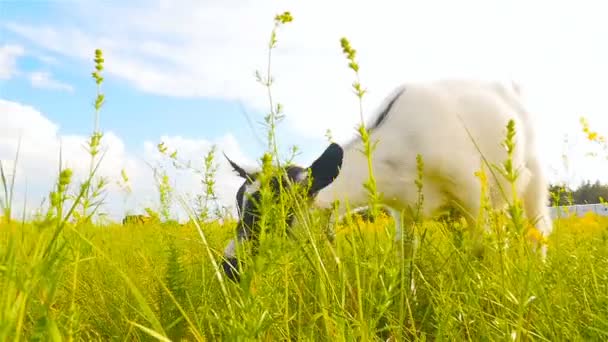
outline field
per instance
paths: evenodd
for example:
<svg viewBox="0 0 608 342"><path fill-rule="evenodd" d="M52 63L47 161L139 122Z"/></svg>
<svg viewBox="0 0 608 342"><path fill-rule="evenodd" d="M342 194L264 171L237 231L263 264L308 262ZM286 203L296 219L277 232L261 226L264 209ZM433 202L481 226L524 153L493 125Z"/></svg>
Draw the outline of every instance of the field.
<svg viewBox="0 0 608 342"><path fill-rule="evenodd" d="M535 233L522 215L521 204L516 196L504 211L486 205L478 217L487 230L482 255L475 250L471 233L464 221L449 216L435 219L416 218L415 227L421 243L412 257L404 241L394 242L394 221L380 214L373 222L355 218L342 223L333 244L326 237L324 216L307 211L294 239L284 236L282 211L296 197L281 193L278 200L261 196L269 209L257 257L240 250L245 268L239 283L228 280L220 267L224 247L234 235L235 220L216 220L205 205L213 201L213 152L205 158L203 206L194 208L181 203L192 214L189 222L181 225L171 220L168 176L158 171L159 210L146 209L153 220L140 224L123 224L95 220L108 180L95 175L103 150L103 136L99 124L104 98L101 87L104 56L97 49L93 77L99 89L95 103L95 127L87 147L91 155L90 175L77 184L70 169L59 168L56 182L49 194L49 202L38 217L21 220L12 216L14 172L2 168L2 213L0 227L0 341L43 340L130 340L195 341L220 340L321 340L325 341L358 340L396 341L413 340L504 340L591 341L608 339L608 218L592 215L555 219L554 232L547 240L548 254L544 262L527 238ZM279 154L274 132L283 114L270 95L270 112L266 118L269 141L268 152L262 157L265 177L273 174L273 158ZM289 12L276 16L268 57L276 42L276 28L291 21ZM351 69L358 73L355 52L344 38L341 43ZM363 123L359 130L368 157L374 152ZM513 183L517 173L507 159L500 170ZM372 173L366 186L372 202L378 198ZM504 144L510 154L514 147L511 140L517 129L510 126ZM177 153L159 143L159 151L178 164ZM357 81L352 85L359 99L366 93ZM420 174L424 172L422 155L418 161ZM271 81L259 80L270 92ZM597 135L586 128L591 140L597 140Z"/></svg>
<svg viewBox="0 0 608 342"><path fill-rule="evenodd" d="M13 224L0 229L0 340L32 340L37 336L45 340L241 340L250 339L273 340L301 339L306 340L427 340L605 340L608 336L608 219L591 215L583 218L562 219L557 222L546 264L529 254L516 249L490 249L482 261L463 251L466 242L459 246L458 234L448 231L443 224L430 222L419 253L411 264L399 255L399 245L392 243L384 229L393 225L388 219L353 226L339 234L334 252L320 233L313 232L308 244L270 236L263 241L259 257L248 269L241 284L219 279L216 267L226 241L232 235L233 223L203 225L207 246L195 226L164 226L152 223L146 225L66 228L55 246L49 244L54 231L51 227ZM408 291L411 265L416 282L415 299Z"/></svg>

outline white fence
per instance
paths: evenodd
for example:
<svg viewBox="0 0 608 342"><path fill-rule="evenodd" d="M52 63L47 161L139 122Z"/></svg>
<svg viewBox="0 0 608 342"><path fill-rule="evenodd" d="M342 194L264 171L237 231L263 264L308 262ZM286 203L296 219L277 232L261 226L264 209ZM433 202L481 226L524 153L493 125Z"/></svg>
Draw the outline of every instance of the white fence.
<svg viewBox="0 0 608 342"><path fill-rule="evenodd" d="M563 206L555 207L549 207L551 217L554 219L558 217L559 212L560 217L577 216L582 216L589 212L593 212L599 215L604 216L608 216L608 205L602 204L586 204L582 205Z"/></svg>

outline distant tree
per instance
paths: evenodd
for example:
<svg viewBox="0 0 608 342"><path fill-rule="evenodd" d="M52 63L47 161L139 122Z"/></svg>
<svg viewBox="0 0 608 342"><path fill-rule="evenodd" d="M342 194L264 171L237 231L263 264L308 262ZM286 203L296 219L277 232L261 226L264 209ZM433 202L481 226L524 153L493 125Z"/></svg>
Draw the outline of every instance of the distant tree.
<svg viewBox="0 0 608 342"><path fill-rule="evenodd" d="M551 206L559 205L582 204L596 204L601 202L600 198L607 200L608 198L608 184L601 184L597 179L593 184L589 180L582 182L580 186L574 190L558 185L552 184L549 186L550 196L549 201ZM558 196L558 201L556 204L555 197Z"/></svg>
<svg viewBox="0 0 608 342"><path fill-rule="evenodd" d="M549 206L562 206L571 204L572 198L572 190L568 187L560 186L562 185L551 184L549 187Z"/></svg>
<svg viewBox="0 0 608 342"><path fill-rule="evenodd" d="M608 185L600 184L599 180L592 184L590 181L583 182L579 188L575 191L573 195L576 204L591 204L600 203L600 197L604 199L608 199Z"/></svg>

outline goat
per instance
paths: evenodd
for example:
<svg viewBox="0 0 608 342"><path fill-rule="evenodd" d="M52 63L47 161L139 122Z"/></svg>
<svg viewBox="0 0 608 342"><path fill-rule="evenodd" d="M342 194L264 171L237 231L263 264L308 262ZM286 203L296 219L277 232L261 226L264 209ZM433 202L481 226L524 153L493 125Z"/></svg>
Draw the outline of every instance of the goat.
<svg viewBox="0 0 608 342"><path fill-rule="evenodd" d="M536 226L541 235L548 236L553 229L547 206L548 188L538 155L531 115L523 105L519 88L514 83L507 85L498 82L467 80L442 80L427 83L403 84L387 97L368 128L370 139L377 144L372 156L372 163L378 192L382 193L383 205L387 207L396 221L396 240L402 239L401 225L408 228L412 222L412 215L398 215L416 202L418 194L415 182L417 177L416 155L420 154L424 160L423 189L424 203L421 214L426 217L434 215L447 204L456 204L466 213L465 218L470 224L479 210L481 185L475 174L485 161L498 166L507 159L506 150L501 144L505 137L505 128L510 119L514 121L516 130L514 141L516 147L512 157L513 167L520 172L516 184L516 191L522 198L524 212L529 219L538 219ZM362 184L369 178L366 156L361 153L363 146L360 139L355 139L342 146L334 142L308 167L291 166L287 167L287 178L292 183L308 182L309 172L312 177L309 199L319 208L331 208L335 200L339 200L338 215L346 213L345 199L353 209L368 204L368 195ZM236 244L249 239L255 240L257 207L252 199L259 198L259 183L256 179L256 171L244 169L226 156L232 167L245 181L237 192L236 199L240 217L237 226L237 241L231 240L225 250L223 268L231 280L238 280L238 271L235 250ZM495 178L488 177L491 202L503 207L511 196L511 187L501 175ZM498 184L504 189L506 197L495 190ZM543 244L542 255L544 260L547 248ZM409 236L415 248L415 237Z"/></svg>

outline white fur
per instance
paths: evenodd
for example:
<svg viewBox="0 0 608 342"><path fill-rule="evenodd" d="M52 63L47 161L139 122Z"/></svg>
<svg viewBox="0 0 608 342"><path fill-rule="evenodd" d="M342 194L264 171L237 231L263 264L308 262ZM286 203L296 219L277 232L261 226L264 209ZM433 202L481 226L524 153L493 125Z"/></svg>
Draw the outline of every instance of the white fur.
<svg viewBox="0 0 608 342"><path fill-rule="evenodd" d="M475 220L480 206L480 182L474 173L482 168L482 158L465 129L467 128L484 156L490 164L501 165L507 158L506 150L501 144L506 137L506 126L510 118L515 121L515 150L513 158L514 166L521 169L516 191L523 201L525 213L532 219L539 219L536 226L545 237L552 232L552 222L547 208L548 194L546 181L539 160L531 118L521 101L519 87L515 84L504 85L497 82L452 80L425 83L407 84L400 87L385 101L385 106L399 90L406 89L395 102L385 121L371 133L372 142L379 141L373 155L373 168L378 191L382 193L388 207L400 211L408 205L415 205L417 198L417 189L415 183L417 176L416 155L421 153L424 163L423 192L424 196L423 215L429 216L435 213L442 205L454 200L470 213L468 220ZM347 200L350 207L354 208L366 205L368 201L366 191L361 185L369 178L366 157L359 151L363 149L358 137L349 145L344 146L344 157L341 171L335 181L319 192L315 202L318 207L328 208L336 198L342 203ZM492 202L498 206L507 204L495 185L491 197ZM507 199L511 199L510 186L502 176L498 174L498 179L506 193ZM492 186L496 179L489 172L487 165L483 165ZM346 206L340 205L338 214L344 214ZM397 226L397 239L402 234ZM411 223L406 216L404 224Z"/></svg>
<svg viewBox="0 0 608 342"><path fill-rule="evenodd" d="M224 250L224 256L227 258L232 258L236 257L236 246L235 239L231 239L228 244Z"/></svg>

